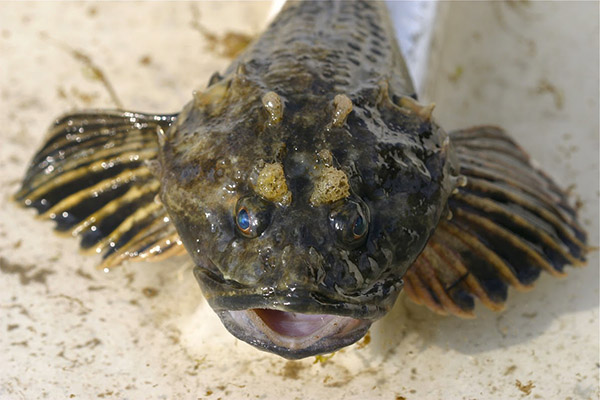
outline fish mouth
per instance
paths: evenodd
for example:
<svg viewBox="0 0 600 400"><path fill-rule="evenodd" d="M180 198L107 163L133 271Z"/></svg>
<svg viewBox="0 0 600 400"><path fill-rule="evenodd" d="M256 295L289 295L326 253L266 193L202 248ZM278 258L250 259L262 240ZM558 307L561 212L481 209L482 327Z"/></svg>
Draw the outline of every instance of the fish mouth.
<svg viewBox="0 0 600 400"><path fill-rule="evenodd" d="M262 308L217 312L226 328L236 337L254 346L289 359L297 359L325 353L329 353L360 340L368 330L373 321L357 319L351 317L328 314L309 314Z"/></svg>

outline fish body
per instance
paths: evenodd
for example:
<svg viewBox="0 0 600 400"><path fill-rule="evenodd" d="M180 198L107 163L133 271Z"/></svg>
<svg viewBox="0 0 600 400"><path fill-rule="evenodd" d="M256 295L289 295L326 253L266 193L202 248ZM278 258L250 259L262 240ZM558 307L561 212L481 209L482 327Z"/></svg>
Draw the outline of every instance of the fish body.
<svg viewBox="0 0 600 400"><path fill-rule="evenodd" d="M383 2L327 1L321 2L289 2L260 38L238 57L222 75L216 73L205 90L194 93L194 98L176 115L151 115L121 112L84 112L63 117L52 126L47 142L33 160L17 199L58 221L58 228L82 236L82 246L105 252L104 266L113 266L124 260L168 256L185 248L195 263L194 273L207 300L233 335L255 346L288 358L298 358L334 351L361 339L373 322L389 312L404 284L409 297L440 313L471 316L475 297L494 310L502 307L508 286L528 287L543 269L560 276L564 265L581 263L586 253L585 236L564 193L547 176L532 167L526 154L503 131L489 126L447 134L431 117L432 107L419 104Z"/></svg>
<svg viewBox="0 0 600 400"><path fill-rule="evenodd" d="M229 311L266 308L294 312L340 315L360 320L359 338L371 322L387 312L400 292L402 276L421 251L438 222L453 185L445 133L429 119L399 105L403 102L414 104L414 92L382 4L365 2L303 2L289 4L258 41L234 62L223 77L189 103L166 134L161 151L161 196L185 245L197 265L195 272L211 305L234 333L237 325ZM347 182L348 192L330 199L315 201L314 193L323 178L334 172ZM288 199L275 198L261 192L259 180L269 167L283 173L279 184ZM244 237L234 219L242 206L260 219L259 237ZM368 227L368 235L354 240L351 226L359 215ZM264 106L269 93L275 99L277 111ZM348 115L335 122L336 113Z"/></svg>

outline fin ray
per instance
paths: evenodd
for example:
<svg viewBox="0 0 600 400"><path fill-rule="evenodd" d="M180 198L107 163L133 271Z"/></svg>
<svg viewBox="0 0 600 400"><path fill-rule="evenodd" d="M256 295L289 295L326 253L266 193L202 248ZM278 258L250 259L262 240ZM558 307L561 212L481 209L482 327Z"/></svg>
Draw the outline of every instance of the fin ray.
<svg viewBox="0 0 600 400"><path fill-rule="evenodd" d="M473 315L473 298L477 298L487 307L493 310L502 309L510 286L520 290L529 290L543 270L555 276L565 276L564 265L581 265L589 248L586 244L586 234L577 221L576 210L568 204L568 196L548 176L531 165L528 155L504 131L494 127L478 127L449 134L458 155L461 174L467 177L467 184L450 197L448 205L452 216L450 220L441 221L423 252L407 273L406 285L408 297L438 313L469 317Z"/></svg>
<svg viewBox="0 0 600 400"><path fill-rule="evenodd" d="M47 133L45 143L33 158L19 191L15 196L16 200L26 206L37 208L41 218L50 218L56 222L58 231L68 232L81 238L81 247L97 253L104 253L102 267L112 267L127 259L149 259L181 252L183 248L174 227L170 222L163 206L154 200L160 189L160 183L147 166L149 162L157 158L158 150L157 129L166 130L176 119L177 115L154 115L113 110L93 110L66 115L56 120Z"/></svg>

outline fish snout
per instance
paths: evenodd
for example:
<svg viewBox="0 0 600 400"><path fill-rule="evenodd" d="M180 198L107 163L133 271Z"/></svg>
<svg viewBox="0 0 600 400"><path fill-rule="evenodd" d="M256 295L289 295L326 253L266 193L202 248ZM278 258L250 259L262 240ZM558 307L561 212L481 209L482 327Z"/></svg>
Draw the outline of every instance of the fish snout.
<svg viewBox="0 0 600 400"><path fill-rule="evenodd" d="M313 247L306 248L288 245L282 250L281 257L281 272L283 280L287 286L301 286L315 289L323 281L325 274L325 270L324 259L317 249Z"/></svg>
<svg viewBox="0 0 600 400"><path fill-rule="evenodd" d="M284 229L283 235L286 236L287 242L297 248L302 248L307 250L311 247L320 247L324 245L326 241L326 234L317 227L312 226L311 221L306 221L306 223L289 227L288 229Z"/></svg>

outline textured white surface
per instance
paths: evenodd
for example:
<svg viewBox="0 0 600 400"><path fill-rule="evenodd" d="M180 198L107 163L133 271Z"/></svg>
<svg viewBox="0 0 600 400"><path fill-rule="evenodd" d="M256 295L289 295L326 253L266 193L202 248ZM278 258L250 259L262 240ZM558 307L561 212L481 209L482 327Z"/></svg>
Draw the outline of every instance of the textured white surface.
<svg viewBox="0 0 600 400"><path fill-rule="evenodd" d="M394 23L397 38L406 60L417 94L421 94L425 88L432 41L432 37L436 31L434 25L440 5L440 1L387 1L387 4L391 18Z"/></svg>
<svg viewBox="0 0 600 400"><path fill-rule="evenodd" d="M13 3L0 3L0 169L0 350L0 399L65 398L203 398L486 399L532 398L555 399L598 399L598 253L591 254L588 268L570 270L563 281L543 276L530 294L511 291L506 311L498 315L478 308L479 319L470 321L438 317L402 298L392 312L372 328L370 345L345 349L323 364L311 359L293 363L258 351L230 336L203 300L185 258L156 264L132 264L105 274L92 268L97 259L78 253L77 241L53 235L51 223L35 220L33 211L20 209L9 200L51 119L72 108L115 106L101 83L59 43L87 53L110 80L125 107L142 111L175 112L190 98L192 89L203 87L214 70L223 70L230 60L208 52L202 35L191 26L194 8L200 9L200 20L212 32L236 31L259 33L270 4L202 3ZM424 98L437 101L436 115L448 130L484 122L505 126L542 165L565 186L573 184L583 203L582 220L590 232L590 243L598 245L598 3L486 2L482 3L445 3L441 14L446 24L435 34L433 60ZM516 383L534 385L528 395Z"/></svg>

